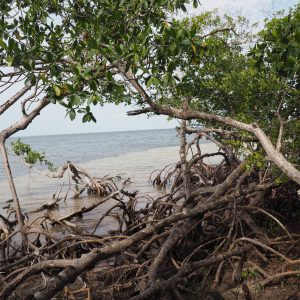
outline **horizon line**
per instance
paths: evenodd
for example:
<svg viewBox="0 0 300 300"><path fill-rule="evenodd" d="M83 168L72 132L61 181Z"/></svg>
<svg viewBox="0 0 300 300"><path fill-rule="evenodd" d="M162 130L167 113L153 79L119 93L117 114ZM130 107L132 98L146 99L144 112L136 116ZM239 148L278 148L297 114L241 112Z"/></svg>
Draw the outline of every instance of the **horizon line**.
<svg viewBox="0 0 300 300"><path fill-rule="evenodd" d="M71 133L67 133L49 134L40 134L34 135L16 136L12 136L9 138L21 138L32 137L49 136L68 135L73 135L86 134L90 134L109 133L126 132L143 131L162 130L167 130L174 129L177 127L172 127L168 128L159 128L145 129L127 130L117 130L107 131L89 132L85 132Z"/></svg>

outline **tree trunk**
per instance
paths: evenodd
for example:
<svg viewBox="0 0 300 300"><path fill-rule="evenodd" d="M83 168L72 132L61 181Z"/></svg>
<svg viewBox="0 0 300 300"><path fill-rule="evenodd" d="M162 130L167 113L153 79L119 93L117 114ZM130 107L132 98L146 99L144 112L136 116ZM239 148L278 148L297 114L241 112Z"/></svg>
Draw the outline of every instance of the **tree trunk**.
<svg viewBox="0 0 300 300"><path fill-rule="evenodd" d="M26 248L27 242L27 237L25 233L24 232L24 218L22 214L20 205L15 185L13 179L9 162L7 152L5 145L5 140L2 135L0 142L0 149L3 161L3 164L8 181L11 192L14 202L14 208L16 213L16 217L18 222L19 229L21 233L23 244Z"/></svg>
<svg viewBox="0 0 300 300"><path fill-rule="evenodd" d="M185 203L187 203L189 199L190 195L190 180L189 171L187 166L186 151L187 142L186 141L186 125L187 121L182 119L181 123L180 134L180 158L181 170L183 178L183 181L185 193Z"/></svg>

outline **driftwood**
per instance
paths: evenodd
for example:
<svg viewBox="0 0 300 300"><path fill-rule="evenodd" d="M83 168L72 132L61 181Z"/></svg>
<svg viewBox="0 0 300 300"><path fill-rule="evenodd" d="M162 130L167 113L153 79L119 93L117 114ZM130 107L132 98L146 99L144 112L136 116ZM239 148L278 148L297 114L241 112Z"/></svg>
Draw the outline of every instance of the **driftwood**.
<svg viewBox="0 0 300 300"><path fill-rule="evenodd" d="M110 177L96 178L69 162L63 167L60 178L69 170L73 181L78 185L76 197L85 191L100 198L94 204L80 208L65 216L55 219L48 216L40 217L40 228L33 228L28 222L22 231L6 217L0 218L0 228L2 232L0 268L3 284L0 289L0 299L13 299L15 294L24 299L50 299L60 293L75 298L81 294L89 299L153 299L168 296L175 299L189 299L195 294L195 286L200 289L202 298L227 296L234 292L247 299L253 299L260 285L266 287L283 279L292 281L299 273L299 233L290 232L289 225L290 203L297 207L297 185L291 181L284 185L275 185L268 168L262 171L235 156L235 150L222 144L216 136L209 136L213 130L192 130L183 122L180 131L180 161L158 171L152 180L154 186L165 189L164 195L150 202L142 208L136 209L138 193L126 190L126 183L118 187ZM69 222L75 217L85 218L92 210L112 199L111 206L102 212L91 231L80 231L75 222ZM102 220L110 215L119 223L119 230L99 236L94 233ZM216 153L202 154L200 140L203 136L213 142L220 148ZM203 160L209 156L219 156L224 157L218 165L208 165ZM63 237L51 228L60 223L70 234ZM26 289L26 284L35 284L32 278L39 278L44 286L31 290ZM52 202L44 205L40 209L56 209L60 199L57 195ZM236 137L238 133L217 130L216 133L228 138ZM26 249L17 243L20 233L26 236ZM187 132L196 136L187 144L185 136ZM71 284L74 280L82 282L74 288ZM269 269L276 263L276 270Z"/></svg>

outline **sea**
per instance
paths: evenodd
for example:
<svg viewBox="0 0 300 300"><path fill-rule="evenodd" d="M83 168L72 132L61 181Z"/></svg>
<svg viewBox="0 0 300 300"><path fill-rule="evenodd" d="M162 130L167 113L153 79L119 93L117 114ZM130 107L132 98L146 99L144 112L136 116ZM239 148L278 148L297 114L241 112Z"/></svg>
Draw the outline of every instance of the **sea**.
<svg viewBox="0 0 300 300"><path fill-rule="evenodd" d="M162 129L160 130L145 130L79 134L36 136L20 138L22 142L30 145L32 149L44 153L46 158L59 168L68 161L85 170L89 175L100 178L106 176L113 177L117 185L121 185L127 178L132 183L125 187L130 191L136 191L138 196L137 205L145 205L156 197L162 195L165 191L155 189L150 180L163 168L165 173L179 161L179 138L176 129ZM10 163L18 195L23 212L30 216L31 220L47 213L54 218L58 218L99 200L97 197L92 197L85 194L75 200L71 197L75 189L70 175L60 179L48 178L45 167L38 165L30 168L18 157L11 151L11 143L15 142L17 138L10 138L7 142ZM0 162L0 214L6 215L12 208L12 203L8 201L12 198L4 172L1 159ZM75 222L84 228L92 228L94 222L114 203L108 202ZM32 212L46 203L51 203L54 194L62 198L57 209L36 213ZM103 222L100 233L112 227L112 219L108 217Z"/></svg>
<svg viewBox="0 0 300 300"><path fill-rule="evenodd" d="M13 155L10 144L20 138L22 142L30 145L32 149L45 154L46 158L52 162L58 167L63 165L67 161L78 164L94 160L112 157L116 157L120 155L136 152L141 152L156 148L162 148L176 146L180 143L175 129L163 129L159 130L145 130L95 133L73 134L38 136L34 136L17 138L13 137L6 142L9 150L12 167L13 176L18 176L26 174L26 168L24 164L20 164L18 158ZM2 165L0 165L0 180L5 178Z"/></svg>

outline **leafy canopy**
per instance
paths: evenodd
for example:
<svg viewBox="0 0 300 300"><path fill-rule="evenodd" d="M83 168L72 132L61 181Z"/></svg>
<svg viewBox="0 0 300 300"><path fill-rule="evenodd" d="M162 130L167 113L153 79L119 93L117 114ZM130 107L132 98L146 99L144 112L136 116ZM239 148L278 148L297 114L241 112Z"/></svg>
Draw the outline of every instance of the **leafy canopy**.
<svg viewBox="0 0 300 300"><path fill-rule="evenodd" d="M247 22L243 19L234 20L227 16L221 18L212 13L205 13L194 17L174 18L177 11L186 11L185 6L191 1L177 0L143 1L137 0L110 1L106 0L92 1L81 0L23 1L2 1L1 6L2 17L0 21L0 62L2 74L12 67L25 77L28 84L39 85L44 94L54 103L59 103L65 107L70 118L74 119L78 113L83 114L82 122L95 121L92 111L92 105L102 105L107 102L145 105L143 92L147 94L154 103L181 107L184 100L188 100L190 108L231 117L246 122L257 122L267 132L275 144L279 129L284 123L283 150L293 160L298 160L300 127L299 122L299 32L299 5L286 15L267 22L249 51L244 46L249 41L247 32L242 30ZM129 75L136 79L141 90L137 91L132 84ZM198 1L193 1L196 7Z"/></svg>
<svg viewBox="0 0 300 300"><path fill-rule="evenodd" d="M163 68L167 68L171 59L166 55L162 56L164 46L159 37L163 35L169 26L168 17L177 10L185 10L185 4L190 1L178 0L142 1L138 0L110 1L105 0L97 1L63 1L53 0L23 1L23 0L1 2L2 17L0 21L0 67L13 67L26 77L26 83L42 86L43 90L53 103L58 102L66 108L71 119L75 118L77 113L83 113L83 122L90 121L96 121L89 106L111 102L118 103L122 102L129 103L139 96L132 95L131 91L125 84L121 76L116 76L116 63L122 63L126 69L142 77L150 70L153 76ZM188 33L184 32L179 37L184 48ZM193 1L195 6L198 1Z"/></svg>

